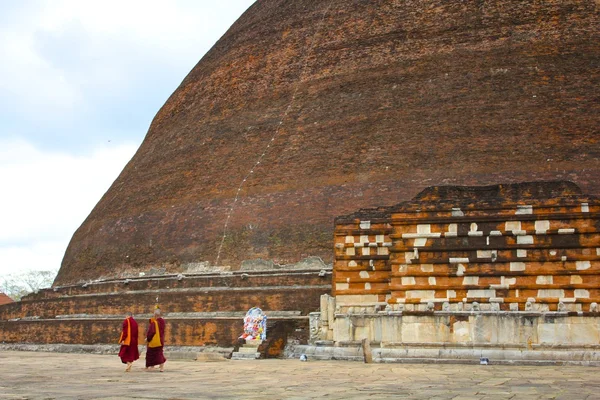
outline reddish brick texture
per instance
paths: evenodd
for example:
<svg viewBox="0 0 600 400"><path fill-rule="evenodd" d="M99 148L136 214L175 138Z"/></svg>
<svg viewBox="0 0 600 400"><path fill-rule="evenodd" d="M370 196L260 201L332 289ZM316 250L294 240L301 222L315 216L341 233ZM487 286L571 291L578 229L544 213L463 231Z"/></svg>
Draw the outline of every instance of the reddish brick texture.
<svg viewBox="0 0 600 400"><path fill-rule="evenodd" d="M166 343L173 346L208 346L231 347L237 345L237 339L243 332L243 314L252 307L260 307L268 316L268 335L263 354L267 357L281 356L288 340L306 343L308 339L308 313L318 311L320 304L320 295L331 292L331 270L272 270L209 274L146 277L134 279L102 281L73 286L56 287L42 290L24 297L21 301L0 306L0 342L16 343L108 344L117 342L125 312L130 311L137 315L150 315L158 303L167 321ZM141 325L140 339L142 344L147 321L136 317Z"/></svg>
<svg viewBox="0 0 600 400"><path fill-rule="evenodd" d="M117 344L121 331L122 319L107 319L36 320L0 321L0 342L7 343L36 344ZM243 332L243 322L241 318L222 318L188 319L166 318L165 344L168 350L169 346L198 346L231 348L237 343L237 339ZM267 331L269 335L267 344L267 357L280 357L283 353L283 347L290 336L302 344L306 344L309 335L308 328L308 319L304 318L282 320L274 318L269 321ZM140 327L139 338L139 344L145 344L145 333L148 326L148 320L137 318Z"/></svg>
<svg viewBox="0 0 600 400"><path fill-rule="evenodd" d="M242 261L259 258L286 265L316 255L328 263L332 261L333 218L363 207L389 206L407 200L430 185L485 185L540 180L566 179L577 183L586 193L600 195L599 113L600 39L598 3L592 0L502 1L428 1L264 0L255 3L204 56L157 113L140 148L71 239L55 284L66 285L93 279L132 275L153 267L180 273L191 263L203 261L239 269Z"/></svg>
<svg viewBox="0 0 600 400"><path fill-rule="evenodd" d="M474 305L488 311L559 311L579 313L598 313L600 300L600 198L581 194L578 187L568 182L536 182L530 183L482 187L434 187L426 189L414 199L386 209L365 210L337 219L335 233L334 296L377 295L372 301L387 303L393 310L412 311L459 311Z"/></svg>
<svg viewBox="0 0 600 400"><path fill-rule="evenodd" d="M10 297L3 293L0 293L0 305L8 304L13 302L13 301Z"/></svg>

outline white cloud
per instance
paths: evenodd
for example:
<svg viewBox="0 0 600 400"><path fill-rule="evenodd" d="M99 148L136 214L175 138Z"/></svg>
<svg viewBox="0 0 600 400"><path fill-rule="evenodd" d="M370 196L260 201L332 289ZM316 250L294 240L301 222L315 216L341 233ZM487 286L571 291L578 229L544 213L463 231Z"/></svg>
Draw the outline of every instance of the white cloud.
<svg viewBox="0 0 600 400"><path fill-rule="evenodd" d="M88 215L134 153L154 114L190 70L246 8L252 4L254 0L232 0L217 2L174 0L40 0L0 3L0 276L24 270L58 269L71 236Z"/></svg>
<svg viewBox="0 0 600 400"><path fill-rule="evenodd" d="M101 148L84 157L74 156L64 153L51 153L43 152L24 140L0 140L0 186L3 194L0 199L0 273L12 272L34 268L41 269L58 269L65 250L72 235L106 191L135 152L137 145L131 144Z"/></svg>
<svg viewBox="0 0 600 400"><path fill-rule="evenodd" d="M134 97L141 87L150 87L166 77L171 92L201 57L253 1L249 0L234 0L211 3L192 1L132 0L81 1L77 0L46 0L33 2L0 3L0 11L11 16L0 20L0 102L16 114L33 116L41 122L69 121L83 114L94 113L99 107L97 101L106 97L111 104L118 95L127 98ZM163 103L170 93L161 93Z"/></svg>

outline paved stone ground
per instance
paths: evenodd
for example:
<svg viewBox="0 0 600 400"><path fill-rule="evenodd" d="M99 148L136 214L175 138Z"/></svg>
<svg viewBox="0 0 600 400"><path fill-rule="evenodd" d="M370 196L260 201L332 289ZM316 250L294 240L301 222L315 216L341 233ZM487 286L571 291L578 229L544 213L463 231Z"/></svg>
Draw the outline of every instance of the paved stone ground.
<svg viewBox="0 0 600 400"><path fill-rule="evenodd" d="M600 369L596 367L566 366L516 366L372 364L341 361L262 360L209 362L167 361L165 373L143 371L143 359L136 362L130 373L124 373L124 368L117 356L29 352L0 351L0 399L259 399L263 400L280 399L443 399L463 400L470 399L600 399Z"/></svg>

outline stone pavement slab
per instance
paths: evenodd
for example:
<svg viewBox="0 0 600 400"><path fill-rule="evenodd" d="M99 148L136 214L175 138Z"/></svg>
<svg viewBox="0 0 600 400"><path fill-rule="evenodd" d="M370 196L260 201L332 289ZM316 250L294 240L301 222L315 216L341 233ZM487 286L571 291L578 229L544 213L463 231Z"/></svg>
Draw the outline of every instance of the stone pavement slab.
<svg viewBox="0 0 600 400"><path fill-rule="evenodd" d="M250 360L218 362L167 361L165 373L144 371L144 359L135 363L130 373L125 373L118 356L32 352L0 351L0 399L78 399L101 400L124 399L261 399L315 399L319 398L352 400L365 399L475 399L479 400L522 399L600 399L600 369L596 367L570 366L525 366L405 364L368 364L346 361Z"/></svg>

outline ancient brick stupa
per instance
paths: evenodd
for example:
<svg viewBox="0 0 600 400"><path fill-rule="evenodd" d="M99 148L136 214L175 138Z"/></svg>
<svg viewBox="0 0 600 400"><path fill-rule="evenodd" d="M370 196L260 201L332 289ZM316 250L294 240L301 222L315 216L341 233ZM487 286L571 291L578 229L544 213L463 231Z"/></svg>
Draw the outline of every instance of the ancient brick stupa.
<svg viewBox="0 0 600 400"><path fill-rule="evenodd" d="M578 185L584 194L600 195L599 103L597 93L600 38L597 1L445 1L423 2L324 0L259 0L236 22L194 68L157 113L141 147L72 238L52 290L43 291L14 306L0 308L0 341L59 341L63 343L98 343L123 312L122 304L135 304L134 313L149 313L157 300L166 308L170 344L227 347L242 331L242 317L250 307L259 307L269 316L269 335L285 339L290 332L303 332L298 340L306 340L307 314L319 308L321 294L331 291L331 266L334 254L334 218L363 208L386 207L405 202L428 186L509 184L522 182L568 180ZM50 337L43 336L44 324L53 324L64 333ZM20 324L1 321L21 318Z"/></svg>
<svg viewBox="0 0 600 400"><path fill-rule="evenodd" d="M390 205L409 199L425 187L435 185L484 185L525 181L567 179L579 185L584 193L600 194L599 104L597 98L599 52L598 7L594 1L529 1L439 2L259 0L241 17L192 70L154 118L142 146L73 237L54 285L74 284L101 278L136 276L149 271L180 273L226 265L235 271L246 265L294 264L313 256L332 263L333 218L361 208Z"/></svg>

